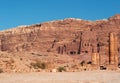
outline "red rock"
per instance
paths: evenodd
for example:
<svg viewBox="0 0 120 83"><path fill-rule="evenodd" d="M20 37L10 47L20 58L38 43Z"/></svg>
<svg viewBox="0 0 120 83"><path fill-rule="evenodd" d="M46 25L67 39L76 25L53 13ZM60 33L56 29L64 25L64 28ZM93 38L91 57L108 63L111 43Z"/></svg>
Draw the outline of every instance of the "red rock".
<svg viewBox="0 0 120 83"><path fill-rule="evenodd" d="M109 47L109 43L110 43L109 37L111 32L114 32L118 38L118 41L120 41L120 16L119 14L105 20L93 21L89 21L78 19L70 18L62 20L53 21L29 26L23 26L16 28L0 32L0 49L1 51L14 52L28 52L32 51L39 52L49 52L61 54L74 55L82 55L82 54L86 55L90 55L93 53L99 53L100 56L109 55L109 51L105 51L108 50L105 48ZM119 49L120 50L120 43L118 43L118 51ZM120 51L118 52L118 53L119 55ZM105 59L104 61L101 63L104 63Z"/></svg>

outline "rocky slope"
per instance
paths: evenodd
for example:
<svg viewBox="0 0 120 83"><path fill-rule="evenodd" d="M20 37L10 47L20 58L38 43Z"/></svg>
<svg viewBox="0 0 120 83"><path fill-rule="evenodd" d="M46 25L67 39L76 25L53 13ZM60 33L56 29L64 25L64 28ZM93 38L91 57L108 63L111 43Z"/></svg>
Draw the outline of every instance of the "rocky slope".
<svg viewBox="0 0 120 83"><path fill-rule="evenodd" d="M57 54L58 55L66 55L65 57L63 58L68 57L72 60L83 60L90 61L91 55L92 53L99 52L103 59L108 52L106 52L109 44L109 34L111 33L115 33L118 38L119 43L118 46L118 50L120 50L120 14L118 14L116 15L111 17L105 20L92 21L80 20L82 19L69 18L67 19L54 21L37 24L29 26L21 26L13 29L2 31L0 33L0 51L2 52L6 52L11 54L16 53L16 57L17 55L17 53L22 53L21 55L22 57L26 55L24 53L32 53L34 54L30 54L29 60L31 61L31 56L37 53L40 54L38 53L44 54L44 53L48 54L52 53L53 55ZM64 59L63 61L59 60L62 62L68 61L69 63L69 60ZM68 55L80 55L78 56L68 56ZM26 57L25 60L27 60ZM52 60L53 62L55 61L53 60Z"/></svg>

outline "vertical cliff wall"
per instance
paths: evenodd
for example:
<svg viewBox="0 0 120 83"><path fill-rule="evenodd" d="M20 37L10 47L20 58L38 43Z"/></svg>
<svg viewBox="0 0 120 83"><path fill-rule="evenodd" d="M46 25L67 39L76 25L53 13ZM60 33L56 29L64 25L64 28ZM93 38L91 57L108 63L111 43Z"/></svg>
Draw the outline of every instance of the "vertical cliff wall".
<svg viewBox="0 0 120 83"><path fill-rule="evenodd" d="M29 26L24 26L9 30L3 31L0 32L0 49L1 51L16 52L35 51L50 52L61 54L75 55L79 55L83 54L86 55L90 55L93 53L99 53L103 59L103 63L107 60L103 58L107 56L104 55L109 55L109 43L111 44L110 50L111 50L110 54L114 56L114 52L111 51L114 49L114 46L118 46L119 49L120 47L119 39L120 37L120 15L116 15L114 16L109 18L105 20L92 21L88 21L84 20L71 18L67 19L54 21L38 24L33 25ZM112 33L109 41L109 35L111 32L117 34L118 39L116 38L112 38ZM113 46L111 42L113 42L113 40L118 40L118 43L114 45ZM113 58L115 57L110 57L111 61L111 64L113 64ZM118 51L118 54L116 53L118 56L119 52ZM117 49L114 50L117 51Z"/></svg>

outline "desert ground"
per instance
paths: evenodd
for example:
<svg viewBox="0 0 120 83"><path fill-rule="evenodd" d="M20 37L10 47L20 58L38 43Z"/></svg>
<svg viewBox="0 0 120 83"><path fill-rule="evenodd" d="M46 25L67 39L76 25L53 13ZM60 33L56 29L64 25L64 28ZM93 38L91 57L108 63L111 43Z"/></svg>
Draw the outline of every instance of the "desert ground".
<svg viewBox="0 0 120 83"><path fill-rule="evenodd" d="M58 72L54 73L56 72L52 73L43 72L33 73L4 73L0 74L0 83L120 83L120 78L119 80L120 74L120 72L116 71L118 72L112 71L84 71L80 72Z"/></svg>

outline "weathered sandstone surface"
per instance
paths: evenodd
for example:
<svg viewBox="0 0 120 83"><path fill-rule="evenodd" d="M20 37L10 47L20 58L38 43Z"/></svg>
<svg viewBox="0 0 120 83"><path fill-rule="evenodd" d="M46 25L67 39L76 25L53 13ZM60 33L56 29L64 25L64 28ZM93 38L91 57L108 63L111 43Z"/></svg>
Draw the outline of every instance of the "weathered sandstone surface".
<svg viewBox="0 0 120 83"><path fill-rule="evenodd" d="M55 59L59 61L56 61L57 64L62 63L76 62L80 63L79 62L84 60L87 61L91 61L91 58L94 53L99 53L100 57L101 60L99 64L116 64L117 59L116 57L110 57L110 60L108 60L109 56L112 55L114 55L113 56L117 54L117 57L120 53L120 15L118 14L116 15L104 20L92 21L88 21L79 19L69 18L67 19L54 21L37 24L29 26L21 26L13 29L2 31L0 33L0 50L3 54L3 52L13 55L11 54L15 54L16 57L18 54L20 59L20 54L21 52L21 57L24 57L26 53L26 55L25 60L32 61L33 61L39 58L43 57L47 57L46 61L48 61L54 63L55 63ZM110 38L111 38L111 34L116 37L114 37L112 41ZM110 41L113 42L115 43L113 44L111 44ZM5 62L1 60L1 63L5 63ZM51 56L53 56L52 58L48 58ZM62 58L64 60L61 60L61 56ZM59 58L54 58L54 57L58 57ZM44 59L42 58L43 59L38 59L40 60ZM47 60L50 59L51 61ZM32 56L36 56L34 57L34 58ZM36 57L38 58L34 59ZM116 59L112 59L115 58L116 58Z"/></svg>

